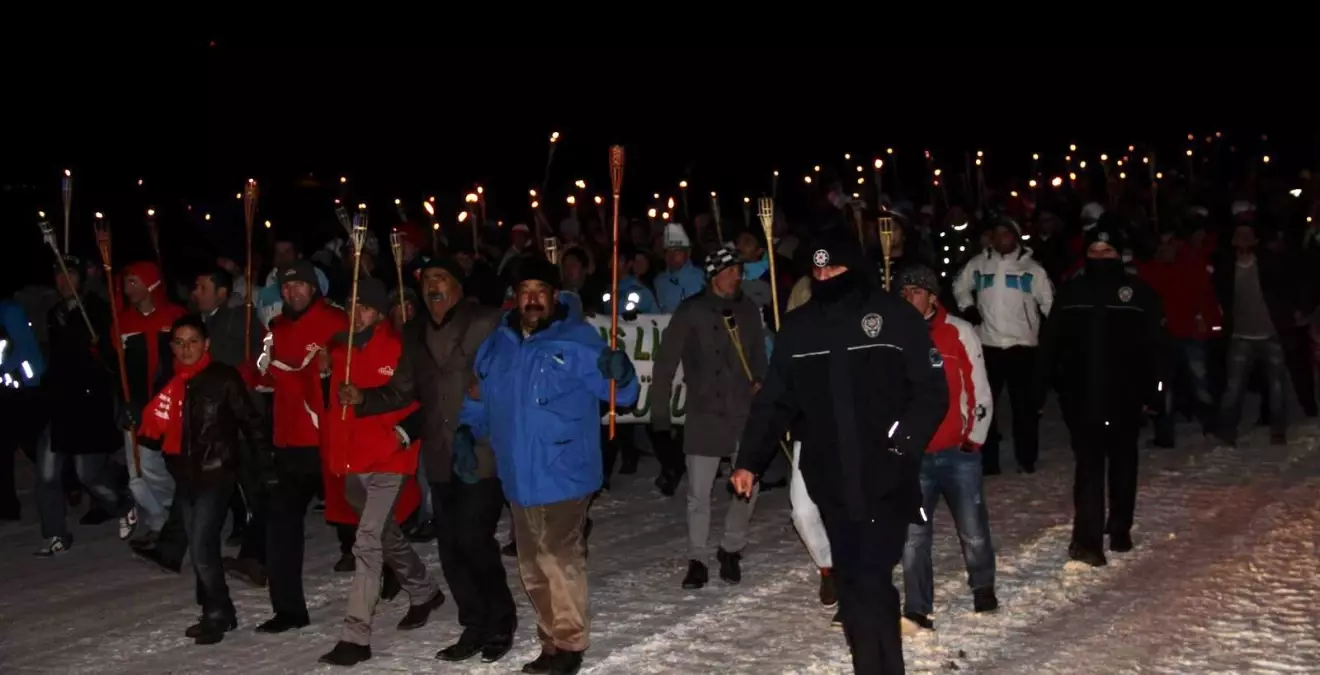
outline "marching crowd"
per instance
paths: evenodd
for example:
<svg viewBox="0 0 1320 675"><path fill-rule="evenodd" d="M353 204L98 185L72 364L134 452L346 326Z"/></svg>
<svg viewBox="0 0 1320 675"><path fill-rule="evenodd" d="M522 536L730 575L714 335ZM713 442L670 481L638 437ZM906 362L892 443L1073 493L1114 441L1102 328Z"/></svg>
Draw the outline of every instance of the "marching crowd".
<svg viewBox="0 0 1320 675"><path fill-rule="evenodd" d="M335 570L354 573L340 640L321 661L348 666L370 659L373 609L404 591L410 606L397 629L419 630L447 597L410 544L434 541L463 633L438 659L498 661L512 648L518 619L495 528L508 508L519 577L535 611L541 653L523 673L576 673L589 646L588 567L589 507L614 472L633 473L647 446L659 460L656 489L673 496L686 476L688 566L681 587L696 590L709 583L712 500L725 501L722 462L732 468L721 540L713 556L723 582L738 584L759 491L791 484L793 520L820 575L820 602L834 606L859 673L902 673L901 634L933 629L932 515L942 499L953 512L976 612L996 610L994 545L982 483L1003 470L1001 439L1010 437L1015 470L1032 475L1040 462L1038 424L1048 393L1056 393L1076 460L1071 559L1094 566L1133 548L1139 431L1152 419L1155 446L1173 447L1178 414L1227 445L1237 441L1245 391L1256 386L1273 443L1286 443L1292 396L1306 416L1316 416L1315 370L1320 354L1320 229L1315 208L1262 196L1261 208L1245 199L1211 208L1185 203L1159 223L1124 204L1010 201L969 214L959 206L825 204L792 221L779 212L767 229L697 217L690 226L653 219L629 220L615 250L604 223L591 216L490 230L490 241L448 235L436 248L423 228L402 222L392 266L374 237L338 239L306 256L296 235L280 233L258 284L227 259L191 278L186 309L153 261L122 265L111 279L73 256L54 268L50 292L0 302L1 413L11 433L0 451L0 519L19 519L12 454L20 448L36 466L42 556L68 555L76 543L65 512L77 498L90 502L81 525L115 522L136 556L178 574L189 551L201 617L185 631L201 645L219 642L238 625L226 579L269 588L271 617L255 630L279 634L309 625L302 554L308 508L322 509L344 552ZM616 311L626 323L642 313L672 315L654 358L649 397L669 401L681 366L687 413L680 428L666 405L653 406L649 424L619 424L614 438L601 415L637 404L642 384L632 361L586 319ZM997 399L1006 390L1012 419L996 421ZM901 564L903 593L889 581Z"/></svg>

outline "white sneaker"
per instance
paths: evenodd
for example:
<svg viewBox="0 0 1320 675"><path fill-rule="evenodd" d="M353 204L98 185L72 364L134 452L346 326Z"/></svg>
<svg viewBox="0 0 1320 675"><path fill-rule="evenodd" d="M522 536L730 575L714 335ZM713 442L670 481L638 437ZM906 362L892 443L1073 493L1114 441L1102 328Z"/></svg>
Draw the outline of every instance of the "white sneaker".
<svg viewBox="0 0 1320 675"><path fill-rule="evenodd" d="M66 552L72 546L72 535L51 537L34 555L38 557L52 557L58 554Z"/></svg>
<svg viewBox="0 0 1320 675"><path fill-rule="evenodd" d="M119 526L118 535L121 540L128 540L134 533L138 520L135 506L124 516L119 519Z"/></svg>

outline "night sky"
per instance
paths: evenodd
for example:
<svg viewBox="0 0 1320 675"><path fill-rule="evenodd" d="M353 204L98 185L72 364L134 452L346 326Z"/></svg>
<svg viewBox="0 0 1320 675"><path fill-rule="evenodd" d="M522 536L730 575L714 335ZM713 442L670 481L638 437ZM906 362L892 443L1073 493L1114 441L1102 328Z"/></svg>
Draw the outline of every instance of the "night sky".
<svg viewBox="0 0 1320 675"><path fill-rule="evenodd" d="M476 180L486 185L495 216L525 220L528 188L541 181L550 131L561 132L548 203L559 206L572 180L586 179L589 194L605 193L608 182L607 145L620 142L628 148L624 209L640 213L654 191L677 194L676 182L687 174L695 196L716 190L731 197L725 211L738 209L737 196L768 192L771 168L782 169L781 192L801 187L801 175L815 163L842 166L844 151L866 160L884 146L895 146L907 183L921 179L921 150L929 146L950 170L961 171L964 151L984 149L991 177L1024 174L1033 150L1061 159L1071 141L1086 149L1151 144L1170 157L1182 152L1188 134L1223 129L1246 144L1269 132L1269 151L1283 162L1310 159L1318 146L1314 98L1313 52L1173 50L1115 52L1075 49L1021 51L807 50L620 50L617 57L600 50L360 50L252 47L217 39L43 56L34 67L8 70L9 122L0 161L0 227L24 247L39 245L33 211L59 212L59 174L65 166L75 170L75 248L91 256L90 212L100 208L124 231L124 256L145 254L142 213L148 203L160 209L167 249L196 244L214 248L241 234L241 207L234 197L246 177L257 177L263 185L262 215L285 227L313 229L334 221L328 202L335 190L300 188L300 181L350 178L351 200L367 199L378 222L396 222L392 201L397 196L416 207L424 195L438 194L447 218ZM48 259L35 257L6 268L0 291L45 268ZM212 225L198 223L201 210L216 213Z"/></svg>

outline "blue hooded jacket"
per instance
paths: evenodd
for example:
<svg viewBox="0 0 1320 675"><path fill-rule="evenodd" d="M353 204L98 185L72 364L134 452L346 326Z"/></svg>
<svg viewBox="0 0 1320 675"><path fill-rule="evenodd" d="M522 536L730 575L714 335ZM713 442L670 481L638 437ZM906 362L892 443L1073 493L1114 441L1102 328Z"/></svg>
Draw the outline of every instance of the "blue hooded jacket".
<svg viewBox="0 0 1320 675"><path fill-rule="evenodd" d="M479 382L481 401L465 399L459 422L470 427L476 439L489 438L506 498L521 507L540 506L584 497L597 491L603 483L600 402L609 400L609 380L599 371L598 358L607 347L597 328L570 314L562 303L550 326L525 338L516 323L516 312L507 313L503 324L480 345L473 367ZM619 406L635 405L640 387L635 375L630 383L619 385L616 399Z"/></svg>
<svg viewBox="0 0 1320 675"><path fill-rule="evenodd" d="M5 300L0 302L0 379L4 384L13 388L34 387L39 384L44 370L44 359L30 324L21 305L15 302Z"/></svg>
<svg viewBox="0 0 1320 675"><path fill-rule="evenodd" d="M672 272L667 270L657 275L654 282L655 292L658 302L660 313L671 314L675 312L682 301L698 294L706 287L706 278L704 273L689 260L677 270Z"/></svg>

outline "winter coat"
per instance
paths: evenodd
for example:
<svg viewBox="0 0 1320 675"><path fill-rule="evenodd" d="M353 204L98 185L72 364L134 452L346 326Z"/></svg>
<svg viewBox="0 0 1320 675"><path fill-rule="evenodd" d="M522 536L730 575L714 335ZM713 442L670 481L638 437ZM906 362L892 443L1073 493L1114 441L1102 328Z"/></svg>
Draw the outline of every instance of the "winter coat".
<svg viewBox="0 0 1320 675"><path fill-rule="evenodd" d="M121 389L117 374L110 364L117 364L108 303L94 296L84 295L82 302L99 339L94 345L77 307L69 302L61 302L50 311L48 318L49 355L41 389L50 415L51 447L53 452L64 454L98 454L114 452L123 447L124 439L117 421L116 412Z"/></svg>
<svg viewBox="0 0 1320 675"><path fill-rule="evenodd" d="M981 317L977 335L985 347L1007 348L1017 346L1037 346L1042 314L1049 316L1053 302L1053 287L1045 271L1032 257L1031 249L1020 247L1006 256L990 248L973 258L961 271L954 283L954 294L959 310L964 311L975 305Z"/></svg>
<svg viewBox="0 0 1320 675"><path fill-rule="evenodd" d="M3 376L3 386L15 389L35 387L39 385L45 369L44 359L32 328L21 305L15 302L5 300L0 302L0 376Z"/></svg>
<svg viewBox="0 0 1320 675"><path fill-rule="evenodd" d="M281 292L281 284L277 282L278 268L271 270L266 279L266 285L260 288L255 299L255 315L260 318L262 325L268 327L273 319L281 314L283 303ZM320 267L314 267L318 283L319 292L323 295L329 292L329 281L325 274Z"/></svg>
<svg viewBox="0 0 1320 675"><path fill-rule="evenodd" d="M664 314L673 314L684 300L695 296L705 289L707 282L704 273L690 260L677 270L672 271L666 270L657 275L653 284L658 306L657 312Z"/></svg>
<svg viewBox="0 0 1320 675"><path fill-rule="evenodd" d="M131 406L133 410L141 410L158 391L156 385L163 365L169 363L173 357L170 348L170 330L174 322L186 313L179 305L167 303L158 305L150 314L143 314L135 308L127 307L120 312L120 335L124 351L124 361L128 379Z"/></svg>
<svg viewBox="0 0 1320 675"><path fill-rule="evenodd" d="M301 315L282 314L274 319L267 337L270 363L263 378L263 384L274 390L272 411L274 426L272 445L276 448L316 447L320 445L319 414L326 406L316 354L329 343L331 337L348 329L348 318L344 311L330 305L323 298L316 298Z"/></svg>
<svg viewBox="0 0 1320 675"><path fill-rule="evenodd" d="M452 442L459 423L460 412L478 350L500 323L501 312L462 301L451 309L439 326L427 314L413 319L403 329L403 354L393 376L383 385L371 387L359 383L365 401L356 408L360 417L394 412L416 402L421 403L417 412L406 417L402 425L409 437L421 439L421 452L428 480L433 483L449 483L452 473ZM489 444L482 442L477 445L478 478L495 477L495 462Z"/></svg>
<svg viewBox="0 0 1320 675"><path fill-rule="evenodd" d="M1137 423L1143 404L1157 410L1169 381L1167 342L1160 299L1153 289L1139 278L1125 271L1107 276L1081 275L1061 286L1055 310L1043 327L1032 396L1036 411L1043 407L1048 388L1054 386L1066 418L1093 424L1111 421L1127 424Z"/></svg>
<svg viewBox="0 0 1320 675"><path fill-rule="evenodd" d="M207 326L211 345L210 352L213 360L237 368L255 360L260 353L263 328L254 308L254 313L247 345L248 352L245 360L245 344L243 335L246 324L245 307L222 306L202 318Z"/></svg>
<svg viewBox="0 0 1320 675"><path fill-rule="evenodd" d="M831 280L833 299L826 301L817 289L806 305L784 316L763 388L754 398L740 446L737 467L760 475L779 448L779 442L790 425L803 446L799 465L810 495L822 512L860 522L880 517L916 519L921 502L919 481L920 458L948 410L948 391L942 365L924 321L909 304L851 272Z"/></svg>
<svg viewBox="0 0 1320 675"><path fill-rule="evenodd" d="M597 329L580 319L570 318L562 304L549 326L524 338L516 312L510 312L501 326L483 342L474 361L480 401L465 400L461 423L469 425L476 438L489 438L507 500L523 507L540 506L584 497L598 491L603 481L600 442L600 402L609 400L610 381L599 370L598 359L607 348ZM619 406L635 405L640 390L637 377L618 387L616 401Z"/></svg>
<svg viewBox="0 0 1320 675"><path fill-rule="evenodd" d="M671 425L670 401L674 376L681 364L687 389L684 451L694 456L721 457L732 455L741 437L750 407L752 381L762 381L767 367L764 333L759 309L753 301L741 294L731 299L722 298L709 290L683 302L673 315L656 350L649 395L652 425L656 431L666 431ZM730 311L738 334L738 340L751 372L750 381L740 360L724 317Z"/></svg>
<svg viewBox="0 0 1320 675"><path fill-rule="evenodd" d="M1293 313L1299 306L1299 286L1295 283L1286 259L1261 247L1256 252L1255 267L1259 276L1260 286L1276 333L1281 335L1297 324ZM1230 251L1216 260L1213 265L1213 281L1217 297L1223 313L1223 336L1233 336L1236 277L1236 261L1234 252Z"/></svg>
<svg viewBox="0 0 1320 675"><path fill-rule="evenodd" d="M184 481L198 491L214 484L221 479L231 479L250 461L248 452L264 453L269 451L264 421L254 405L246 385L236 368L213 360L211 364L186 382L182 414L181 453L166 458L172 460L171 474L178 480ZM246 442L240 442L240 433Z"/></svg>
<svg viewBox="0 0 1320 675"><path fill-rule="evenodd" d="M1204 261L1197 256L1191 255L1184 249L1179 251L1178 257L1172 262L1151 261L1139 263L1137 267L1138 275L1158 293L1166 312L1167 330L1172 339L1205 340L1220 334L1223 323L1223 315Z"/></svg>
<svg viewBox="0 0 1320 675"><path fill-rule="evenodd" d="M926 449L932 453L955 447L979 448L986 438L991 420L990 412L993 408L993 398L980 343L971 324L947 313L944 307L937 305L935 314L928 320L932 340L942 359L949 395L948 411Z"/></svg>

